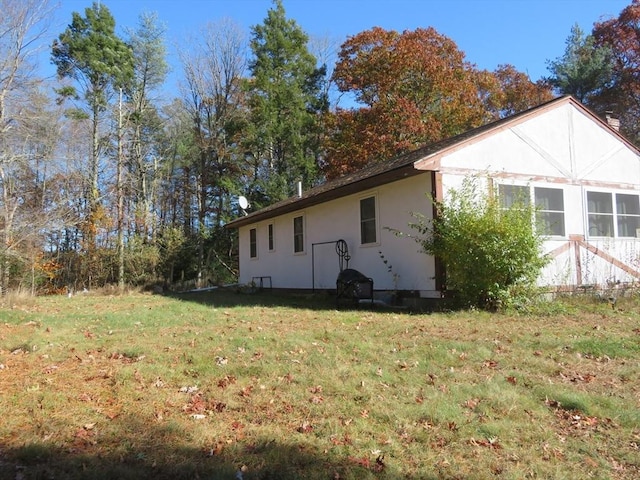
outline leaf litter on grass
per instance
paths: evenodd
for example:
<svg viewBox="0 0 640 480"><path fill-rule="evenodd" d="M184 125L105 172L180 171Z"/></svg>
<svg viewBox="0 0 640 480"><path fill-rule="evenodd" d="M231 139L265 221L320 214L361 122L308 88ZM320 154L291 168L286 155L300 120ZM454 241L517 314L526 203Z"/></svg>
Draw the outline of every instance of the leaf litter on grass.
<svg viewBox="0 0 640 480"><path fill-rule="evenodd" d="M638 429L632 409L638 409L638 364L632 347L625 358L589 357L575 349L607 348L609 354L625 342L638 341L636 314L581 314L580 318L524 318L478 313L402 315L379 312L334 312L285 307L230 307L216 309L195 303L176 305L168 298L144 297L137 301L115 298L103 303L99 314L112 315L108 326L95 317L97 301L72 303L68 317L64 305L54 307L52 316L37 307L17 324L0 326L0 408L12 414L0 429L5 457L30 460L26 468L38 468L38 457L25 457L21 445L38 443L67 453L46 460L63 469L81 453L100 465L157 473L160 465L177 478L219 470L232 475L244 464L244 479L259 478L280 472L282 478L297 478L303 470L308 478L358 478L498 478L566 476L632 479L638 472ZM579 343L588 334L599 334L607 332L606 342ZM576 473L576 465L587 466L588 473ZM24 344L13 356L10 347ZM588 326L597 320L599 331ZM572 405L564 399L578 398ZM184 306L190 315L179 313Z"/></svg>

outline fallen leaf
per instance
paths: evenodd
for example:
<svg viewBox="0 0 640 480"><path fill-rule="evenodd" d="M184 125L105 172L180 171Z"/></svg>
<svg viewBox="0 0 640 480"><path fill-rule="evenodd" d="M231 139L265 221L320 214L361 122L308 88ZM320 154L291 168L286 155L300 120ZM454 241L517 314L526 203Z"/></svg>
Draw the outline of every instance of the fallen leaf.
<svg viewBox="0 0 640 480"><path fill-rule="evenodd" d="M300 433L308 433L312 431L313 429L313 427L309 422L305 421L297 428L297 431Z"/></svg>
<svg viewBox="0 0 640 480"><path fill-rule="evenodd" d="M236 377L232 375L226 375L226 376L219 380L217 384L218 386L219 387L224 389L228 386L236 383Z"/></svg>
<svg viewBox="0 0 640 480"><path fill-rule="evenodd" d="M466 401L465 400L464 406L472 410L476 408L480 402L480 400L476 398L473 398Z"/></svg>

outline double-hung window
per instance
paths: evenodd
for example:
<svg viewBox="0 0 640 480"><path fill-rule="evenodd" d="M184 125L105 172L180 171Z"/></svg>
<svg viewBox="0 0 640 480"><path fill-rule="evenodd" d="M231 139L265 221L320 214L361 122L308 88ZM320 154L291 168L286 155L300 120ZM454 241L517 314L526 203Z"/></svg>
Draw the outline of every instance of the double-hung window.
<svg viewBox="0 0 640 480"><path fill-rule="evenodd" d="M360 222L361 244L371 244L377 242L376 205L376 196L371 196L360 200Z"/></svg>
<svg viewBox="0 0 640 480"><path fill-rule="evenodd" d="M589 235L596 237L626 237L637 238L639 235L640 223L640 195L603 192L588 191L587 194L587 202Z"/></svg>
<svg viewBox="0 0 640 480"><path fill-rule="evenodd" d="M294 253L300 253L304 252L304 216L299 216L293 218L293 233L294 249Z"/></svg>
<svg viewBox="0 0 640 480"><path fill-rule="evenodd" d="M537 227L541 235L558 236L565 236L564 205L563 189L544 187L533 187L533 197L536 209L536 221ZM514 206L520 205L527 208L531 203L531 187L527 186L499 184L497 188L502 209L508 209Z"/></svg>
<svg viewBox="0 0 640 480"><path fill-rule="evenodd" d="M612 194L605 192L587 192L587 203L589 234L591 236L606 237L614 237L614 215Z"/></svg>
<svg viewBox="0 0 640 480"><path fill-rule="evenodd" d="M633 237L638 238L640 235L640 196L631 194L616 194L617 225L619 237Z"/></svg>
<svg viewBox="0 0 640 480"><path fill-rule="evenodd" d="M564 203L563 190L558 188L534 187L534 193L535 203L537 210L537 223L543 235L560 236L565 236Z"/></svg>

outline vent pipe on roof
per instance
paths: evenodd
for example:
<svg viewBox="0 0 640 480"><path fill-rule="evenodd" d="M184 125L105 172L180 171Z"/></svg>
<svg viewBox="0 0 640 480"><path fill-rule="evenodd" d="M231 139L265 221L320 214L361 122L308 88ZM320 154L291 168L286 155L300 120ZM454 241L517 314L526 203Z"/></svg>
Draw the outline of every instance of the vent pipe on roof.
<svg viewBox="0 0 640 480"><path fill-rule="evenodd" d="M297 184L297 193L299 198L303 197L302 196L302 183L300 180Z"/></svg>
<svg viewBox="0 0 640 480"><path fill-rule="evenodd" d="M612 128L617 131L619 131L620 127L620 119L615 116L614 115L612 111L607 111L606 114L606 120L608 125Z"/></svg>

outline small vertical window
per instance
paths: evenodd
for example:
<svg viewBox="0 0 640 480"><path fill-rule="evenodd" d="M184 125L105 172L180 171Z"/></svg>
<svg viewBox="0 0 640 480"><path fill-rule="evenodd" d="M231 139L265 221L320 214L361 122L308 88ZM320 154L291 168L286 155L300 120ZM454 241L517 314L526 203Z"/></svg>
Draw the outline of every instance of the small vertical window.
<svg viewBox="0 0 640 480"><path fill-rule="evenodd" d="M535 203L537 210L537 217L538 225L544 235L561 236L565 236L564 208L563 193L562 189L536 187L534 190Z"/></svg>
<svg viewBox="0 0 640 480"><path fill-rule="evenodd" d="M293 218L294 244L294 253L304 252L304 220L303 216Z"/></svg>
<svg viewBox="0 0 640 480"><path fill-rule="evenodd" d="M589 236L614 237L614 216L612 194L604 192L587 192L587 206L588 212Z"/></svg>
<svg viewBox="0 0 640 480"><path fill-rule="evenodd" d="M375 197L369 197L360 200L360 216L361 244L365 244L376 243L377 239L376 214L376 201Z"/></svg>
<svg viewBox="0 0 640 480"><path fill-rule="evenodd" d="M250 258L256 258L257 256L257 232L256 228L253 228L249 230L249 238L250 254Z"/></svg>
<svg viewBox="0 0 640 480"><path fill-rule="evenodd" d="M269 251L273 251L274 249L274 225L269 223L268 228L268 247Z"/></svg>

